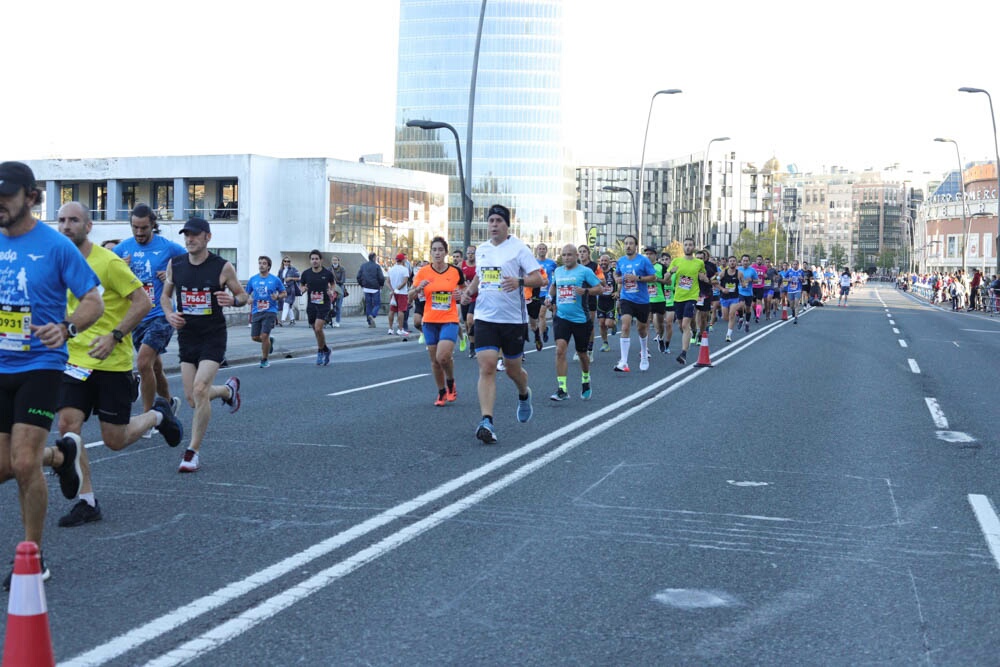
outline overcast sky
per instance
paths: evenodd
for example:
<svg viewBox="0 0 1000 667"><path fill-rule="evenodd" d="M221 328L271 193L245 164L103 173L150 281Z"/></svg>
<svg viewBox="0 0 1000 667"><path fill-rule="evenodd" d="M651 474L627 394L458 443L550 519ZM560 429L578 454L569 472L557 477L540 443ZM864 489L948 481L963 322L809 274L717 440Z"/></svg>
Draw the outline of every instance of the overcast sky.
<svg viewBox="0 0 1000 667"><path fill-rule="evenodd" d="M728 147L759 166L772 154L805 170L839 165L854 169L881 168L898 161L906 169L939 173L956 166L954 146L932 142L938 135L958 140L963 162L994 158L993 136L986 96L957 93L963 84L990 89L1000 110L1000 3L978 0L952 5L887 0L678 2L659 0L566 0L566 138L579 164L638 164L651 94L662 88L681 88L682 95L657 97L650 126L647 163L702 152L711 137L731 136ZM353 160L366 153L392 155L399 0L257 1L204 0L164 3L59 1L15 4L5 9L4 42L8 62L2 118L8 131L0 148L3 159L252 152L283 156L325 156Z"/></svg>

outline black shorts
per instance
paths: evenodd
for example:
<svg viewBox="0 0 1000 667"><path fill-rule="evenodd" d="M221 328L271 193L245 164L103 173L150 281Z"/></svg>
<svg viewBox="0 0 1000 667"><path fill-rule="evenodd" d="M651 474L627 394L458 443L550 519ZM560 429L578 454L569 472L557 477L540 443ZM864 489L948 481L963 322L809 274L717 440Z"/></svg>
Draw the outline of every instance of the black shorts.
<svg viewBox="0 0 1000 667"><path fill-rule="evenodd" d="M751 311L754 301L756 297L752 296L745 296L741 295L740 297L749 312Z"/></svg>
<svg viewBox="0 0 1000 667"><path fill-rule="evenodd" d="M575 344L575 350L579 353L587 352L590 339L590 334L593 329L593 325L590 322L576 323L557 317L554 320L554 336L555 340L566 340L568 343L572 337Z"/></svg>
<svg viewBox="0 0 1000 667"><path fill-rule="evenodd" d="M102 422L120 425L130 423L133 379L131 371L105 371L95 370L84 380L68 376L64 372L59 390L58 409L73 408L82 411L85 422L92 413Z"/></svg>
<svg viewBox="0 0 1000 667"><path fill-rule="evenodd" d="M308 324L313 325L317 320L325 322L330 312L330 305L326 305L309 303L306 309Z"/></svg>
<svg viewBox="0 0 1000 667"><path fill-rule="evenodd" d="M641 323L647 323L650 311L650 303L641 304L622 299L619 303L619 311L622 317L629 315Z"/></svg>
<svg viewBox="0 0 1000 667"><path fill-rule="evenodd" d="M692 299L687 301L675 301L674 308L675 318L678 320L682 320L685 318L694 318L696 307L696 302Z"/></svg>
<svg viewBox="0 0 1000 667"><path fill-rule="evenodd" d="M649 307L649 312L652 314L661 314L661 315L666 313L666 304L664 300L660 302L650 302Z"/></svg>
<svg viewBox="0 0 1000 667"><path fill-rule="evenodd" d="M763 300L766 294L766 287L756 287L756 286L752 288L753 292L752 298L755 300Z"/></svg>
<svg viewBox="0 0 1000 667"><path fill-rule="evenodd" d="M696 310L702 312L710 312L712 308L712 302L710 297L704 297L700 306L696 301Z"/></svg>
<svg viewBox="0 0 1000 667"><path fill-rule="evenodd" d="M532 298L527 304L527 312L530 319L538 319L543 304L543 300Z"/></svg>
<svg viewBox="0 0 1000 667"><path fill-rule="evenodd" d="M523 355L524 343L527 337L528 328L526 324L496 323L477 320L475 324L476 330L476 350L497 350L507 359L519 358Z"/></svg>
<svg viewBox="0 0 1000 667"><path fill-rule="evenodd" d="M220 364L226 358L227 332L225 328L207 331L189 331L185 327L178 331L178 349L181 363L188 363L196 366L202 361L213 361Z"/></svg>
<svg viewBox="0 0 1000 667"><path fill-rule="evenodd" d="M62 370L30 370L18 373L0 373L0 433L11 434L13 424L20 423L27 424L50 430L57 406L58 393L52 389L61 382Z"/></svg>
<svg viewBox="0 0 1000 667"><path fill-rule="evenodd" d="M468 304L460 306L461 318L464 322L470 314L474 315L476 303L476 301L473 301Z"/></svg>
<svg viewBox="0 0 1000 667"><path fill-rule="evenodd" d="M424 306L426 302L425 300L416 299L414 302L414 314L417 315L423 316L424 310Z"/></svg>
<svg viewBox="0 0 1000 667"><path fill-rule="evenodd" d="M597 296L588 296L586 303L586 309L589 317L597 311Z"/></svg>

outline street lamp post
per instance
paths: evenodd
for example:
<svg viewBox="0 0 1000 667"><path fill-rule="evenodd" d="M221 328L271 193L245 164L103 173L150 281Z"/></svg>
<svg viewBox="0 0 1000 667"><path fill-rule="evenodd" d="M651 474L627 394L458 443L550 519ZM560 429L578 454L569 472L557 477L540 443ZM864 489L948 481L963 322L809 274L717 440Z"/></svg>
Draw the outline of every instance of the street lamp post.
<svg viewBox="0 0 1000 667"><path fill-rule="evenodd" d="M644 136L639 173L638 174L638 212L636 219L637 234L640 245L642 244L642 210L644 183L644 175L646 144L653 105L656 97L662 94L672 95L681 93L681 89L666 89L655 92L651 99Z"/></svg>
<svg viewBox="0 0 1000 667"><path fill-rule="evenodd" d="M997 269L997 273L1000 274L1000 149L998 145L996 123L996 118L992 103L992 99L988 91L982 88L968 87L962 87L958 91L970 93L982 93L987 96L989 103L993 132L995 152L995 170L997 177L997 188L996 192L997 200L997 218L998 222L995 242Z"/></svg>
<svg viewBox="0 0 1000 667"><path fill-rule="evenodd" d="M715 142L722 142L730 140L730 137L717 137L710 140L707 145L704 157L702 172L702 194L699 209L698 248L705 248L705 199L707 191L707 180L710 146ZM711 203L709 200L708 209L710 215Z"/></svg>
<svg viewBox="0 0 1000 667"><path fill-rule="evenodd" d="M934 141L954 144L956 152L960 180L962 216L964 232L962 247L962 269L963 275L967 275L967 266L966 262L967 250L967 245L969 233L969 223L966 211L966 197L964 176L958 144L955 140L944 138L935 138Z"/></svg>
<svg viewBox="0 0 1000 667"><path fill-rule="evenodd" d="M633 225L637 225L637 218L636 199L635 195L631 189L626 187L620 186L606 185L602 187L603 191L616 193L627 192L631 198L633 218Z"/></svg>
<svg viewBox="0 0 1000 667"><path fill-rule="evenodd" d="M457 165L463 204L463 220L464 248L471 246L471 224L473 204L471 195L466 186L466 181L463 166L460 142L456 129L449 123L430 120L408 120L405 126L419 128L425 130L447 129L452 133L455 139L457 155Z"/></svg>

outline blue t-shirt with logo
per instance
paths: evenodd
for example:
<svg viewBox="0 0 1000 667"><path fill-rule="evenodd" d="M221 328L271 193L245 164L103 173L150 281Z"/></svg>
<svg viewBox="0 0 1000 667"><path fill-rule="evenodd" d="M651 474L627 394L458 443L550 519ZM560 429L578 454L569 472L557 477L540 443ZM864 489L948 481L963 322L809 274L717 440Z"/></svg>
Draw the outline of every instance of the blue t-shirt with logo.
<svg viewBox="0 0 1000 667"><path fill-rule="evenodd" d="M157 277L158 272L165 271L169 262L173 257L186 254L185 248L174 242L168 240L155 233L147 244L141 245L133 238L126 239L113 248L113 252L123 258L128 257L131 270L143 284L143 288L153 303L153 307L142 321L164 316L160 302L164 282Z"/></svg>
<svg viewBox="0 0 1000 667"><path fill-rule="evenodd" d="M738 293L740 296L749 297L753 296L753 283L757 281L758 277L758 272L752 267L742 268L744 267L736 267L741 276L741 280L738 284ZM744 279L749 281L745 288L743 284Z"/></svg>
<svg viewBox="0 0 1000 667"><path fill-rule="evenodd" d="M53 349L47 348L31 331L30 326L61 322L66 318L68 289L79 299L101 283L76 246L66 237L40 222L36 222L35 227L23 235L12 237L0 234L0 373L16 373L35 370L64 370L68 359L68 352L65 344Z"/></svg>
<svg viewBox="0 0 1000 667"><path fill-rule="evenodd" d="M552 283L553 277L558 265L554 260L547 258L543 260L538 260L540 265L546 273L548 282L542 289L543 292L547 292Z"/></svg>
<svg viewBox="0 0 1000 667"><path fill-rule="evenodd" d="M285 290L282 281L272 274L268 274L267 277L256 274L248 280L246 290L251 301L252 313L278 312L278 302L271 296Z"/></svg>
<svg viewBox="0 0 1000 667"><path fill-rule="evenodd" d="M623 256L617 261L616 268L621 284L620 298L634 303L643 304L649 303L649 293L647 285L632 279L625 279L624 276L630 274L639 277L656 275L653 265L645 255L638 254L630 260L627 255Z"/></svg>
<svg viewBox="0 0 1000 667"><path fill-rule="evenodd" d="M585 323L588 319L586 309L586 294L580 296L574 292L574 287L595 287L600 285L600 281L592 270L578 263L573 269L568 269L564 266L556 269L554 273L555 295L553 301L557 307L557 316L561 319L576 323Z"/></svg>
<svg viewBox="0 0 1000 667"><path fill-rule="evenodd" d="M791 294L794 293L801 293L802 289L802 281L804 277L804 270L794 270L790 269L782 274L787 282L787 292Z"/></svg>

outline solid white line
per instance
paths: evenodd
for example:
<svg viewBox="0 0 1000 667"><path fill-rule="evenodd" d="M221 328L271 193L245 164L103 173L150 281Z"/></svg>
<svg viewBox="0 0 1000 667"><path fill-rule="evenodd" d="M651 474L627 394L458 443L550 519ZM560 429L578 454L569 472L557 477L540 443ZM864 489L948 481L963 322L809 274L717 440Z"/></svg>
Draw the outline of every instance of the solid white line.
<svg viewBox="0 0 1000 667"><path fill-rule="evenodd" d="M949 425L948 421L943 412L943 411L935 398L927 397L925 401L935 425L939 429L948 429Z"/></svg>
<svg viewBox="0 0 1000 667"><path fill-rule="evenodd" d="M894 327L893 329L893 333L899 335L897 334L901 334L900 333L899 329Z"/></svg>
<svg viewBox="0 0 1000 667"><path fill-rule="evenodd" d="M360 387L327 394L329 396L338 396L366 390L401 382L423 377L428 376L429 372L420 374L404 377Z"/></svg>
<svg viewBox="0 0 1000 667"><path fill-rule="evenodd" d="M405 502L399 504L287 558L162 615L82 654L60 663L61 667L76 667L101 665L166 634L202 615L231 602L395 520L411 516L422 508L510 463L570 434L576 434L575 438L561 447L584 440L589 433L580 433L581 428L668 384L685 373L690 373L691 378L709 370L689 365L634 393L525 445ZM749 338L741 338L712 362L716 366L788 324L791 320L772 325ZM650 405L652 401L644 401L632 409ZM306 584L302 583L279 597L286 595ZM364 551L347 561L357 560ZM413 524L403 531L410 530L419 524ZM619 419L612 419L608 424L617 423ZM479 493L491 488L486 486Z"/></svg>
<svg viewBox="0 0 1000 667"><path fill-rule="evenodd" d="M986 539L989 549L993 556L996 563L1000 568L1000 519L987 496L978 494L969 494L968 499Z"/></svg>
<svg viewBox="0 0 1000 667"><path fill-rule="evenodd" d="M908 347L908 346L905 340L901 339L898 340L900 346L904 348Z"/></svg>
<svg viewBox="0 0 1000 667"><path fill-rule="evenodd" d="M916 374L920 374L921 372L919 367L915 359L908 359L908 361L911 371Z"/></svg>

